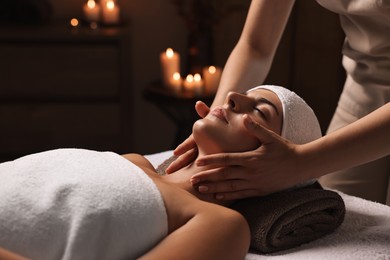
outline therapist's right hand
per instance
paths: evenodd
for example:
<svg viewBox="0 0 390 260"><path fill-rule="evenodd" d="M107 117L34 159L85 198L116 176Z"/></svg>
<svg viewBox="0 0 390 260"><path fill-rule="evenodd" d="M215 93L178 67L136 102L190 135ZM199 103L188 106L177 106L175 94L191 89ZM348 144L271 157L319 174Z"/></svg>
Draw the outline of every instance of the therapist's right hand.
<svg viewBox="0 0 390 260"><path fill-rule="evenodd" d="M192 134L188 138L177 147L174 151L174 155L179 157L174 161L167 167L166 172L168 174L172 173L184 167L193 162L196 158L198 154L197 147ZM195 105L195 109L199 116L203 119L209 113L210 109L205 103L201 101L197 101Z"/></svg>
<svg viewBox="0 0 390 260"><path fill-rule="evenodd" d="M263 196L274 192L281 191L312 178L304 175L307 161L301 151L301 146L293 143L285 139L279 135L254 121L248 115L244 115L244 124L247 130L251 132L259 141L262 144L254 150L245 152L221 153L205 155L197 159L196 164L199 166L206 166L207 170L202 171L193 175L190 180L192 184L198 186L199 192L206 194L214 194L216 199L223 200L233 200L256 196ZM310 170L309 174L314 173Z"/></svg>

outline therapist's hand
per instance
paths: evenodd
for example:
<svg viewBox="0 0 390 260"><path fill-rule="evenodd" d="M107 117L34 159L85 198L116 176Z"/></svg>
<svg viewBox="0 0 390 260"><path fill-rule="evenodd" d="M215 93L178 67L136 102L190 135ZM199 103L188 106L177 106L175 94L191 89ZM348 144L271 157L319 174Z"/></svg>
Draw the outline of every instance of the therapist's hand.
<svg viewBox="0 0 390 260"><path fill-rule="evenodd" d="M197 158L198 152L196 144L193 138L192 133L189 137L174 150L174 155L179 157L169 165L166 169L166 173L169 174L174 172L186 166L191 163ZM210 110L210 109L205 103L201 101L197 101L195 105L195 109L199 116L202 118L206 117Z"/></svg>
<svg viewBox="0 0 390 260"><path fill-rule="evenodd" d="M296 145L284 139L277 134L261 126L252 120L248 116L244 116L244 123L246 128L260 140L261 146L255 150L247 152L237 153L224 153L209 155L200 158L196 161L197 165L211 167L211 169L195 174L191 179L192 184L198 186L198 190L203 193L214 193L216 198L220 200L231 200L249 197L266 195L278 191L285 189L303 181L299 175L298 162L299 156L298 151L299 145Z"/></svg>

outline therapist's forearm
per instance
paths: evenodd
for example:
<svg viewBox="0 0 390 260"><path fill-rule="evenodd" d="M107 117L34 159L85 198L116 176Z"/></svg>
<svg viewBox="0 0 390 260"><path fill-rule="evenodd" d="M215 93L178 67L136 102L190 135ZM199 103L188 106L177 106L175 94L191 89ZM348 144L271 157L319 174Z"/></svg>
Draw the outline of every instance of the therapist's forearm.
<svg viewBox="0 0 390 260"><path fill-rule="evenodd" d="M217 94L212 106L221 105L224 101L226 96L229 91L243 92L253 87L263 83L269 71L274 56L285 28L295 0L252 0L246 21L240 39L228 59L223 71L221 80Z"/></svg>
<svg viewBox="0 0 390 260"><path fill-rule="evenodd" d="M268 73L272 57L261 57L259 53L252 49L244 43L239 43L232 52L224 68L221 79L217 94L212 105L212 107L223 104L228 93L228 92L233 91L240 93L245 91L252 87L259 85L263 83Z"/></svg>
<svg viewBox="0 0 390 260"><path fill-rule="evenodd" d="M339 170L350 168L362 164L390 155L390 103L387 104L368 115L345 127L329 134L315 141L304 145L298 146L298 153L300 153L302 159L300 164L302 172L306 175L306 179L317 177Z"/></svg>

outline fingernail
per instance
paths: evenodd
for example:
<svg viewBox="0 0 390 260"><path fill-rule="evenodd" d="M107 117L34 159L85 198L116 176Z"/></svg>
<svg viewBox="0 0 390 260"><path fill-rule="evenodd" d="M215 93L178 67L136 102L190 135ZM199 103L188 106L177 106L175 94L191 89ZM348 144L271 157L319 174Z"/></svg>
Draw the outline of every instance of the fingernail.
<svg viewBox="0 0 390 260"><path fill-rule="evenodd" d="M194 178L189 181L194 185L200 182L200 179L198 178Z"/></svg>
<svg viewBox="0 0 390 260"><path fill-rule="evenodd" d="M206 192L210 189L206 186L199 186L198 188L199 192Z"/></svg>
<svg viewBox="0 0 390 260"><path fill-rule="evenodd" d="M217 200L220 200L224 198L224 195L220 194L217 194L216 197Z"/></svg>

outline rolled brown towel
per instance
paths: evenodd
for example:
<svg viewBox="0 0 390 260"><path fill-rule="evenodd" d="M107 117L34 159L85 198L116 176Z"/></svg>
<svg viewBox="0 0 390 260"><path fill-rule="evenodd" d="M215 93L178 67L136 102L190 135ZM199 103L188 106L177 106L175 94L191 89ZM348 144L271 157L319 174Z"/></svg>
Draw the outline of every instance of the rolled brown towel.
<svg viewBox="0 0 390 260"><path fill-rule="evenodd" d="M281 192L262 197L257 197L240 200L234 203L231 207L241 213L247 219L251 232L251 248L261 253L270 253L289 249L314 240L324 236L334 231L343 221L345 213L345 205L341 197L338 193L329 190L325 190L317 183L299 189Z"/></svg>
<svg viewBox="0 0 390 260"><path fill-rule="evenodd" d="M338 193L328 190L324 190L318 182L303 188L276 193L267 196L244 199L238 201L231 205L231 208L236 210L242 214L246 219L250 227L251 233L251 249L258 251L260 253L270 253L289 249L314 240L324 236L334 231L343 222L345 213L345 206L341 197ZM157 172L161 175L165 175L165 170L168 166L177 157L173 156L166 160L157 168Z"/></svg>

